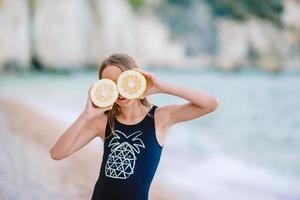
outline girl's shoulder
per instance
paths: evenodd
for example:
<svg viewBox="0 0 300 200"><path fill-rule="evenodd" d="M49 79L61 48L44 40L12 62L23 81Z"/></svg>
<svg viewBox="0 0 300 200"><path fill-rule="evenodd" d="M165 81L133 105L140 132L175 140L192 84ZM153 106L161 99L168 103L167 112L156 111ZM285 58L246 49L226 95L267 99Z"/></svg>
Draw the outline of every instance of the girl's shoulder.
<svg viewBox="0 0 300 200"><path fill-rule="evenodd" d="M156 124L160 127L162 126L165 127L169 126L170 122L169 124L170 116L170 112L169 105L164 105L166 106L157 106L156 110L155 108L155 113L154 115Z"/></svg>
<svg viewBox="0 0 300 200"><path fill-rule="evenodd" d="M156 108L154 114L154 118L156 134L157 139L159 144L162 146L164 145L164 141L171 126L169 112L170 111L168 106L160 106Z"/></svg>
<svg viewBox="0 0 300 200"><path fill-rule="evenodd" d="M108 116L107 115L103 113L103 115L101 115L94 117L88 121L88 126L91 127L95 128L97 131L98 132L97 135L103 139L105 134L106 125L108 120Z"/></svg>

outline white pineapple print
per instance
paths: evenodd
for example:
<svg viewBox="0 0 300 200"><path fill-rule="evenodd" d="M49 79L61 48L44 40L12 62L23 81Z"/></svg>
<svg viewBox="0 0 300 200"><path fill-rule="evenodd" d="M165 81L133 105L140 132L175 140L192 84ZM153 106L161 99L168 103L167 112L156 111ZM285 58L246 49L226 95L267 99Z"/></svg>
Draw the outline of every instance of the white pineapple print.
<svg viewBox="0 0 300 200"><path fill-rule="evenodd" d="M139 147L146 148L142 140L138 138L142 133L142 131L137 131L127 136L122 132L118 130L114 130L113 137L110 142L108 146L109 148L111 145L111 152L108 157L105 167L105 175L112 178L123 179L127 179L130 175L134 173L134 169L136 160L137 159L135 153L140 153Z"/></svg>

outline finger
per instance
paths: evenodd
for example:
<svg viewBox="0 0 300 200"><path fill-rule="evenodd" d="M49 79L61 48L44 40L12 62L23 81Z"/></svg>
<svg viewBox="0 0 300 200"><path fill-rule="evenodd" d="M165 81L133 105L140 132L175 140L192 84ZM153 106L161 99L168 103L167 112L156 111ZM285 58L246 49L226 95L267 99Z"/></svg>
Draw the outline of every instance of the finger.
<svg viewBox="0 0 300 200"><path fill-rule="evenodd" d="M145 93L139 97L138 98L138 99L142 99L146 97L146 93Z"/></svg>
<svg viewBox="0 0 300 200"><path fill-rule="evenodd" d="M144 98L144 94L143 96L136 98L139 99L143 99Z"/></svg>
<svg viewBox="0 0 300 200"><path fill-rule="evenodd" d="M112 105L104 107L105 110L109 110L113 108L113 103Z"/></svg>
<svg viewBox="0 0 300 200"><path fill-rule="evenodd" d="M91 85L88 91L88 102L90 100L91 102L91 90L93 85Z"/></svg>
<svg viewBox="0 0 300 200"><path fill-rule="evenodd" d="M146 71L139 68L133 68L133 69L142 73L143 74L148 75L146 76L151 76L151 73Z"/></svg>
<svg viewBox="0 0 300 200"><path fill-rule="evenodd" d="M88 103L87 104L89 105L87 105L89 108L94 107L95 108L99 106L95 105L91 99L92 98L88 98Z"/></svg>
<svg viewBox="0 0 300 200"><path fill-rule="evenodd" d="M139 68L132 68L135 70L140 72L144 74L149 74L149 72L146 72L146 71Z"/></svg>
<svg viewBox="0 0 300 200"><path fill-rule="evenodd" d="M88 93L89 95L93 86L93 84L91 84L88 90Z"/></svg>
<svg viewBox="0 0 300 200"><path fill-rule="evenodd" d="M88 92L86 103L89 103L91 101L90 92Z"/></svg>
<svg viewBox="0 0 300 200"><path fill-rule="evenodd" d="M112 110L112 106L108 106L110 107L106 107L105 106L104 111L107 111Z"/></svg>

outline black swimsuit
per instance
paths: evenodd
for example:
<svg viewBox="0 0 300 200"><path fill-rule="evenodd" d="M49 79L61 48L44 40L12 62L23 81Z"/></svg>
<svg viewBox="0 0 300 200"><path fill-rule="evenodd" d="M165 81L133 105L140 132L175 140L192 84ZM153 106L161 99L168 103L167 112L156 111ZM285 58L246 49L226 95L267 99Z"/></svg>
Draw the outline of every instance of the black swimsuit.
<svg viewBox="0 0 300 200"><path fill-rule="evenodd" d="M123 124L115 119L115 129L113 134L104 141L104 151L99 176L94 187L92 198L92 200L148 200L149 189L159 163L163 147L158 142L156 137L154 119L154 113L157 106L153 105L149 112L153 117L153 118L147 115L139 123L132 125ZM110 128L107 122L105 133L106 138L110 133Z"/></svg>

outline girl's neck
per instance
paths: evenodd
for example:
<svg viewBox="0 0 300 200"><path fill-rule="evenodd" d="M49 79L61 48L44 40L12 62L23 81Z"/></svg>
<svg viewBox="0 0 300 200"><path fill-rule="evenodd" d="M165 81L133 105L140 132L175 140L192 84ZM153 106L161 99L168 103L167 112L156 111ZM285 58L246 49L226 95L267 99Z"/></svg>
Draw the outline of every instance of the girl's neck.
<svg viewBox="0 0 300 200"><path fill-rule="evenodd" d="M125 107L120 107L120 114L117 116L122 119L124 120L122 121L134 121L141 118L145 116L145 113L147 113L149 109L150 108L148 108L140 103L139 101L135 101L129 106Z"/></svg>

